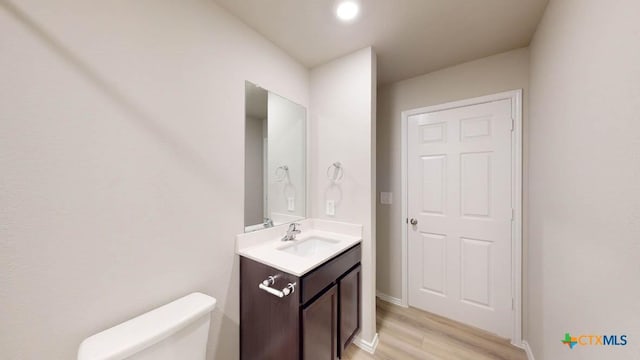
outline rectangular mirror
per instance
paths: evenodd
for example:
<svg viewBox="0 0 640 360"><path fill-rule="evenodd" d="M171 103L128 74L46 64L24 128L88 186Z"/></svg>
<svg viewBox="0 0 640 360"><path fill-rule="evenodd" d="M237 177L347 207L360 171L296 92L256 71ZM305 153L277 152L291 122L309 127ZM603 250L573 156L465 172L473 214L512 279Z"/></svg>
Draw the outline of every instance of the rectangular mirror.
<svg viewBox="0 0 640 360"><path fill-rule="evenodd" d="M245 85L245 200L244 204L245 214L245 232L257 230L272 226L304 219L306 214L306 109L302 106L247 81Z"/></svg>

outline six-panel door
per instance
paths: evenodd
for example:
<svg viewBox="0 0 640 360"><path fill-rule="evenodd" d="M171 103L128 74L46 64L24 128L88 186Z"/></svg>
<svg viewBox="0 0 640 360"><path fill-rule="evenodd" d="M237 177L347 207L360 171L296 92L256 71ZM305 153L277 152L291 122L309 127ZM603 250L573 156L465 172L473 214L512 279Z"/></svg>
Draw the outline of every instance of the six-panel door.
<svg viewBox="0 0 640 360"><path fill-rule="evenodd" d="M408 117L408 213L411 220L408 225L409 291L409 305L484 329L504 337L511 337L513 322L511 285L512 175L511 158L512 105L510 99L413 115Z"/></svg>

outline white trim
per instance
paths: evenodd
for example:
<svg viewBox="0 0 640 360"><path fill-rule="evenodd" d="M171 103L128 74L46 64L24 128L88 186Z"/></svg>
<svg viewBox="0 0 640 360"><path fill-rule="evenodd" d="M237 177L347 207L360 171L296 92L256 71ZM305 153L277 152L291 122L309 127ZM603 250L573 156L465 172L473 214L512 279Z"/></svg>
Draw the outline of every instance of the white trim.
<svg viewBox="0 0 640 360"><path fill-rule="evenodd" d="M524 350L527 356L527 359L530 360L535 360L535 358L532 350L529 344L526 340L523 340L522 343L522 347Z"/></svg>
<svg viewBox="0 0 640 360"><path fill-rule="evenodd" d="M401 304L407 307L409 302L408 293L408 245L406 220L408 213L407 207L408 201L408 173L407 126L408 117L412 115L439 111L504 100L512 100L512 116L514 127L512 134L512 204L514 211L514 219L512 227L512 294L514 306L514 320L511 343L517 346L522 346L522 229L522 99L522 89L519 89L500 93L437 105L408 110L401 113L402 139L401 153L402 189L401 207L402 241L401 247L402 253L402 295Z"/></svg>
<svg viewBox="0 0 640 360"><path fill-rule="evenodd" d="M407 122L408 115L406 112L402 112L401 129L401 219L399 219L402 231L401 236L401 248L402 254L401 258L402 264L402 297L401 301L403 306L408 307L409 302L408 293L408 258L407 225L406 227L408 216L407 204L408 194L408 166L407 162L408 157L407 128L408 127Z"/></svg>
<svg viewBox="0 0 640 360"><path fill-rule="evenodd" d="M386 294L379 291L378 292L377 290L376 295L380 300L399 306L404 307L409 307L405 305L404 305L402 301L402 299L394 297L391 296Z"/></svg>
<svg viewBox="0 0 640 360"><path fill-rule="evenodd" d="M364 340L359 336L354 340L353 344L360 348L361 349L371 354L374 354L379 342L379 340L378 333L377 332L371 342L368 342Z"/></svg>
<svg viewBox="0 0 640 360"><path fill-rule="evenodd" d="M512 344L522 344L522 248L523 250L522 237L522 202L523 190L522 186L523 156L522 151L523 147L522 138L522 89L511 92L510 96L512 100L512 117L514 124L512 135L512 204L514 211L514 220L512 224L512 295L514 303L514 321L513 336L511 340Z"/></svg>

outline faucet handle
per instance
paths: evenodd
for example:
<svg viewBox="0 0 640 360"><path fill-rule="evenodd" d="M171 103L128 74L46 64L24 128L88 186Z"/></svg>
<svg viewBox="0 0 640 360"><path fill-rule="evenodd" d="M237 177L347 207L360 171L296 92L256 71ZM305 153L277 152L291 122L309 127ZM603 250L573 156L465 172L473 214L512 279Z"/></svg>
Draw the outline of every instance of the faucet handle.
<svg viewBox="0 0 640 360"><path fill-rule="evenodd" d="M300 232L299 228L301 224L299 223L291 223L289 226L289 231L296 231Z"/></svg>
<svg viewBox="0 0 640 360"><path fill-rule="evenodd" d="M290 223L288 229L286 233L282 239L282 241L288 241L295 240L295 235L301 233L301 230L298 229L299 223Z"/></svg>

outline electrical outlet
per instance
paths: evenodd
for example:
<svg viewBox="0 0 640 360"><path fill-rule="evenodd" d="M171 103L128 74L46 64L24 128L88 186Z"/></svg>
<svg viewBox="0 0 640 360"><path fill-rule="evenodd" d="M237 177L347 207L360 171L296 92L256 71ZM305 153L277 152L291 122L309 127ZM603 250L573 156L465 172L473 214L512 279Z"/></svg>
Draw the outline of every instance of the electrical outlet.
<svg viewBox="0 0 640 360"><path fill-rule="evenodd" d="M327 200L326 203L326 214L330 216L334 216L335 214L335 201L333 200Z"/></svg>

